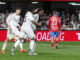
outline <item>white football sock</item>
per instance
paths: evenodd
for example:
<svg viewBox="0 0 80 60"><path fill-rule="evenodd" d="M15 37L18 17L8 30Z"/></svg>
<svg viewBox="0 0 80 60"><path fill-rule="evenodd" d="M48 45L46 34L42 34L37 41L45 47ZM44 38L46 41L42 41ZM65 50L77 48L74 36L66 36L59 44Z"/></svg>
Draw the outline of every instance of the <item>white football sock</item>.
<svg viewBox="0 0 80 60"><path fill-rule="evenodd" d="M36 47L36 42L34 45L34 51Z"/></svg>
<svg viewBox="0 0 80 60"><path fill-rule="evenodd" d="M30 43L30 50L34 52L35 41L33 40L31 40Z"/></svg>
<svg viewBox="0 0 80 60"><path fill-rule="evenodd" d="M19 45L21 50L23 49L23 42L21 40Z"/></svg>
<svg viewBox="0 0 80 60"><path fill-rule="evenodd" d="M20 40L17 40L14 45L15 49L20 43Z"/></svg>
<svg viewBox="0 0 80 60"><path fill-rule="evenodd" d="M20 41L19 46L21 50L23 49L23 45L22 41ZM15 37L15 41L19 40L18 39L18 37Z"/></svg>
<svg viewBox="0 0 80 60"><path fill-rule="evenodd" d="M12 49L12 51L16 51L15 50L20 43L20 42L19 38L15 43Z"/></svg>
<svg viewBox="0 0 80 60"><path fill-rule="evenodd" d="M2 50L6 50L5 49L7 45L7 43L4 43L2 49Z"/></svg>

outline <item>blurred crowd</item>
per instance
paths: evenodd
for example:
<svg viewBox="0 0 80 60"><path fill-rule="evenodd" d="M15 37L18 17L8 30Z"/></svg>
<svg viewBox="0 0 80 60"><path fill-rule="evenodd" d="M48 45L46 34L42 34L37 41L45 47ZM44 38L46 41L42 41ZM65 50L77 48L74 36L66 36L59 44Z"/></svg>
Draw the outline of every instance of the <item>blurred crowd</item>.
<svg viewBox="0 0 80 60"><path fill-rule="evenodd" d="M70 12L66 13L65 11L57 12L57 16L59 16L61 21L61 29L64 30L80 30L80 10L76 10L76 12L74 13L68 13ZM42 18L41 16L42 20L41 18L41 23L44 25L40 28L36 28L39 30L48 30L48 26L49 18L53 15L51 14L46 15L48 14L44 14Z"/></svg>
<svg viewBox="0 0 80 60"><path fill-rule="evenodd" d="M57 16L59 16L61 20L61 29L64 30L80 30L80 10L77 10L75 14L73 13L68 13L70 12L66 13L65 11L57 12ZM43 27L37 27L37 30L48 30L48 27L49 19L52 15L53 14L48 14L44 13L44 15L40 17L39 22L41 22L42 26ZM6 20L7 16L8 18L9 12L5 12L7 13L0 13L0 28L7 28ZM20 23L21 24L22 24L24 20L23 16L22 18L21 16Z"/></svg>

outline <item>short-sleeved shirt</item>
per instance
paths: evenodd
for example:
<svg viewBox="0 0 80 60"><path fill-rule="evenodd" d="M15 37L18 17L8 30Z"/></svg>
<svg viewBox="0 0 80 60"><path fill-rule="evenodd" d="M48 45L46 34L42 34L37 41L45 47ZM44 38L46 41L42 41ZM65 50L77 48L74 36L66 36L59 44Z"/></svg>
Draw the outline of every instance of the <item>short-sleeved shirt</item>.
<svg viewBox="0 0 80 60"><path fill-rule="evenodd" d="M33 17L34 17L34 21L37 22L38 22L39 18L39 15L38 14L34 14ZM33 31L34 30L36 30L36 25L32 24Z"/></svg>
<svg viewBox="0 0 80 60"><path fill-rule="evenodd" d="M24 21L22 27L22 28L26 28L31 27L32 23L33 25L32 21L34 21L34 18L32 13L28 11L25 16Z"/></svg>
<svg viewBox="0 0 80 60"><path fill-rule="evenodd" d="M49 23L49 30L52 32L58 32L60 27L59 26L58 24L61 24L60 18L56 16L52 16L51 18L50 16Z"/></svg>
<svg viewBox="0 0 80 60"><path fill-rule="evenodd" d="M15 26L19 26L20 19L20 15L16 15L15 13L11 13L7 18L6 22L8 25Z"/></svg>

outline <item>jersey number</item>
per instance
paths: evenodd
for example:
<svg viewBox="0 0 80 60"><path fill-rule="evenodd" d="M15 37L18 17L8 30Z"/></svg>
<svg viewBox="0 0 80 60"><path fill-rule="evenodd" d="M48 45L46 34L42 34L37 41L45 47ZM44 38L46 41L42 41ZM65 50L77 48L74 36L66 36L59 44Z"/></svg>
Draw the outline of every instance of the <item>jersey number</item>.
<svg viewBox="0 0 80 60"><path fill-rule="evenodd" d="M27 15L26 17L25 15L24 22L26 22Z"/></svg>
<svg viewBox="0 0 80 60"><path fill-rule="evenodd" d="M57 19L53 18L52 21L52 25L57 25Z"/></svg>

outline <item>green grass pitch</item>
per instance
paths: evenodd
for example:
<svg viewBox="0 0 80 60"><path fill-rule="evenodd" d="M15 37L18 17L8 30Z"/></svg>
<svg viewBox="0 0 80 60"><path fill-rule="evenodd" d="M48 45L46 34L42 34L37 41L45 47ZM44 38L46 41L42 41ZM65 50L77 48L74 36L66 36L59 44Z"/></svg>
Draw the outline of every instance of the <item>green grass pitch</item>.
<svg viewBox="0 0 80 60"><path fill-rule="evenodd" d="M38 54L37 56L29 56L28 53L30 52L24 53L20 53L19 50L19 46L15 51L15 56L11 56L10 53L12 47L14 42L9 42L7 48L6 49L6 53L5 54L1 54L0 52L0 60L80 60L80 42L59 42L59 49L56 49L56 47L53 51L51 48L50 42L37 42L36 51ZM28 50L29 52L29 42L27 42L24 44L24 48ZM0 50L1 50L3 43L4 42L0 42Z"/></svg>

